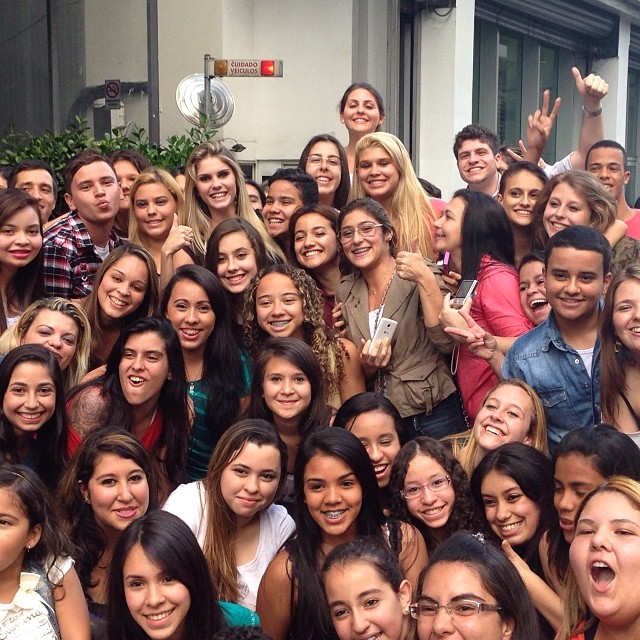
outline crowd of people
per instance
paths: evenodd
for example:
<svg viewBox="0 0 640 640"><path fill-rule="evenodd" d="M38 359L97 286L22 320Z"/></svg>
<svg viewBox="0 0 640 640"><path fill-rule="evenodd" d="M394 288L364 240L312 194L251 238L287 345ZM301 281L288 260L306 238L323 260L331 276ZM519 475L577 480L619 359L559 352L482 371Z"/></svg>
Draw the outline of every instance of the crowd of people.
<svg viewBox="0 0 640 640"><path fill-rule="evenodd" d="M197 145L185 165L168 173L134 151L84 151L70 160L63 173L65 213L56 208L57 177L42 158L28 159L9 169L0 202L0 637L70 640L310 639L612 640L640 637L640 609L634 588L640 541L640 211L627 204L623 188L629 179L624 147L604 138L601 101L608 91L604 79L571 71L584 104L579 148L552 166L540 159L561 105L545 92L542 106L529 117L526 140L516 148L502 147L494 131L470 124L455 135L453 151L465 188L443 201L437 187L417 176L402 141L381 129L386 117L382 98L373 86L356 82L345 91L338 110L349 137L346 148L331 134L315 134L302 150L297 168L278 169L264 185L246 179L232 153L216 140Z"/></svg>

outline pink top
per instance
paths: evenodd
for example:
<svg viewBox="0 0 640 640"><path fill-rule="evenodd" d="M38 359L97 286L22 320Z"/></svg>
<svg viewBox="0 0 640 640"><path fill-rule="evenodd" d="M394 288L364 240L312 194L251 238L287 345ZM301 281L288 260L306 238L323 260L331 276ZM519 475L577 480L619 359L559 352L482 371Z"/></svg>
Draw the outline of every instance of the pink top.
<svg viewBox="0 0 640 640"><path fill-rule="evenodd" d="M631 237L635 239L640 240L640 209L633 209L636 213L633 217L626 221L626 223L628 226L627 236Z"/></svg>
<svg viewBox="0 0 640 640"><path fill-rule="evenodd" d="M516 269L485 255L481 261L477 276L478 284L471 309L471 315L478 325L494 336L505 337L521 336L535 326L527 318L522 309L519 296L519 278ZM474 419L487 392L498 382L498 378L486 361L473 355L466 346L460 344L457 372L457 379L467 413L470 419Z"/></svg>

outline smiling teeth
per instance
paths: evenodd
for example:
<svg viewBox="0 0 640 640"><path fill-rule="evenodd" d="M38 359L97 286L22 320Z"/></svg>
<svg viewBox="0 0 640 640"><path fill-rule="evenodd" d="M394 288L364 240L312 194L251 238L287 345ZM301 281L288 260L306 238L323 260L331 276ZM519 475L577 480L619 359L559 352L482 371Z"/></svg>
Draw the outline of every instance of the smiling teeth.
<svg viewBox="0 0 640 640"><path fill-rule="evenodd" d="M505 532L517 530L521 524L521 522L516 522L518 523L511 523L506 525L502 525L501 524L500 529Z"/></svg>
<svg viewBox="0 0 640 640"><path fill-rule="evenodd" d="M272 326L278 328L284 327L288 325L290 321L286 320L287 321L273 321L269 323Z"/></svg>
<svg viewBox="0 0 640 640"><path fill-rule="evenodd" d="M548 301L544 298L540 298L542 299L536 299L531 301L529 306L533 309L534 308L541 306L546 305Z"/></svg>
<svg viewBox="0 0 640 640"><path fill-rule="evenodd" d="M110 296L109 298L110 300L115 306L122 307L126 306L127 303L116 298Z"/></svg>
<svg viewBox="0 0 640 640"><path fill-rule="evenodd" d="M144 382L144 379L140 377L134 376L130 376L130 381L135 384Z"/></svg>
<svg viewBox="0 0 640 640"><path fill-rule="evenodd" d="M325 511L324 514L327 518L332 519L337 519L345 513L345 510L340 510L336 511Z"/></svg>
<svg viewBox="0 0 640 640"><path fill-rule="evenodd" d="M489 433L497 436L501 436L504 435L501 431L496 428L492 426L489 426L484 429Z"/></svg>
<svg viewBox="0 0 640 640"><path fill-rule="evenodd" d="M150 620L154 621L158 621L163 619L169 616L176 609L172 609L172 610L157 614L147 614L146 617Z"/></svg>
<svg viewBox="0 0 640 640"><path fill-rule="evenodd" d="M18 414L20 415L25 419L29 420L33 420L38 418L42 415L42 411L38 413L22 413Z"/></svg>
<svg viewBox="0 0 640 640"><path fill-rule="evenodd" d="M384 472L388 466L388 464L381 464L383 465L378 465L374 466L374 472L377 474Z"/></svg>
<svg viewBox="0 0 640 640"><path fill-rule="evenodd" d="M423 513L428 516L436 515L437 514L441 512L444 508L444 506L439 506L441 507L438 507L426 510Z"/></svg>

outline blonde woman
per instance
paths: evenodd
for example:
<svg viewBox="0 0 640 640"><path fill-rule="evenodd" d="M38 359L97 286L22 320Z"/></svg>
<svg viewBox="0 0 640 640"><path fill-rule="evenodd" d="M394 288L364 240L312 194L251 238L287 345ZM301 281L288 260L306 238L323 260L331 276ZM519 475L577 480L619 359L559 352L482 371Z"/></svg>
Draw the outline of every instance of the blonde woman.
<svg viewBox="0 0 640 640"><path fill-rule="evenodd" d="M370 197L382 205L389 215L397 233L398 239L398 250L418 252L432 260L435 256L433 241L435 214L429 198L419 182L413 168L407 151L402 142L394 135L382 131L365 135L356 145L356 171L349 196L349 201L365 197Z"/></svg>
<svg viewBox="0 0 640 640"><path fill-rule="evenodd" d="M0 354L5 355L17 346L24 344L41 344L50 350L55 355L62 372L65 392L77 385L88 370L91 335L90 325L84 310L76 303L60 297L39 299L28 307L18 321L0 337Z"/></svg>
<svg viewBox="0 0 640 640"><path fill-rule="evenodd" d="M246 190L244 178L241 169L229 150L217 141L210 141L198 145L191 154L187 162L185 183L186 225L192 229L194 234L192 246L197 255L205 256L207 243L211 233L220 222L236 216L246 219L257 229L265 243L269 260L275 262L284 262L284 254L268 233L264 225L254 210Z"/></svg>

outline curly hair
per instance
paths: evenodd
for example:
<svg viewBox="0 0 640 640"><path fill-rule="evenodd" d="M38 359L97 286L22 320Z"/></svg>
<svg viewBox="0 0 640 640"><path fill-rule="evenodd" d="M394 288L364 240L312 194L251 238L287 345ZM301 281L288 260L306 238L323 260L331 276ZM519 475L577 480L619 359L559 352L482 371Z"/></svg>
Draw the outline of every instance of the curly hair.
<svg viewBox="0 0 640 640"><path fill-rule="evenodd" d="M407 509L406 501L400 494L404 484L410 462L418 455L423 455L431 458L440 464L450 478L455 497L455 502L450 517L444 528L446 538L459 530L482 531L486 529L477 513L475 505L471 498L469 480L462 466L445 445L430 437L420 436L405 444L394 461L390 483L391 495L391 516L395 518L409 522L417 527L423 535L427 544L427 548L431 552L439 543L433 531L422 522L412 516Z"/></svg>
<svg viewBox="0 0 640 640"><path fill-rule="evenodd" d="M256 291L263 278L271 274L280 274L289 277L300 294L303 311L303 321L302 325L304 340L312 349L321 367L326 384L325 393L328 398L339 391L339 385L345 375L343 360L343 354L347 355L338 335L326 326L323 317L323 305L320 292L311 276L302 270L283 264L274 264L264 268L254 278L245 292L244 309L244 338L246 347L255 356L268 336L267 332L259 326L256 314Z"/></svg>

